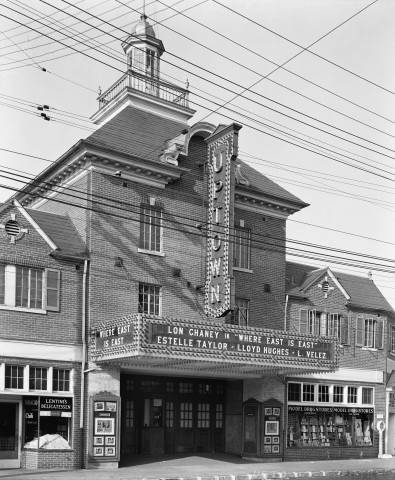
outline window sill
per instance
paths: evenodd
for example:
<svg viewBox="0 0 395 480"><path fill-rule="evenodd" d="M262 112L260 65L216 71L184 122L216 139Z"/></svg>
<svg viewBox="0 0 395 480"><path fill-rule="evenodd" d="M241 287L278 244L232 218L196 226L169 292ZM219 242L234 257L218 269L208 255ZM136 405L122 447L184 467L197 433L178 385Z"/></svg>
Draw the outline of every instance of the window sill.
<svg viewBox="0 0 395 480"><path fill-rule="evenodd" d="M141 253L151 255L163 257L165 256L165 254L164 252L160 252L149 250L138 248L138 253Z"/></svg>
<svg viewBox="0 0 395 480"><path fill-rule="evenodd" d="M378 350L377 348L371 347L361 347L362 350L377 352Z"/></svg>
<svg viewBox="0 0 395 480"><path fill-rule="evenodd" d="M253 273L253 270L239 267L233 267L233 270L246 273Z"/></svg>
<svg viewBox="0 0 395 480"><path fill-rule="evenodd" d="M46 314L47 312L46 310L40 309L35 309L23 307L18 307L6 305L0 305L0 310L7 310L14 311L31 313L38 314Z"/></svg>

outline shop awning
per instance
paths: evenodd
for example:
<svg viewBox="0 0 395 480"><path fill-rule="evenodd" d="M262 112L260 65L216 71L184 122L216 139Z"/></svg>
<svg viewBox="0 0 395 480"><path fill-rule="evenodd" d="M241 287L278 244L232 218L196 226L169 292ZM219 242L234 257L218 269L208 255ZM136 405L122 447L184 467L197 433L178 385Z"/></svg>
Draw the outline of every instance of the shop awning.
<svg viewBox="0 0 395 480"><path fill-rule="evenodd" d="M161 374L195 375L209 377L242 378L303 373L330 372L338 369L338 344L335 338L302 335L294 332L231 325L216 321L208 322L201 322L152 317L140 314L125 316L119 320L99 325L92 332L89 359L97 363L113 363L123 369L142 373Z"/></svg>

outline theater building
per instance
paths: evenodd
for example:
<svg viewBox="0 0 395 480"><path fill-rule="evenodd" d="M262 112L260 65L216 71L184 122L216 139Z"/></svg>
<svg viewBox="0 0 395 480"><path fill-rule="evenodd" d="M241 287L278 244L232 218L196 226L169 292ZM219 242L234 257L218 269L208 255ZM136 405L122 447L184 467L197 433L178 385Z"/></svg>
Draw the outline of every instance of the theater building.
<svg viewBox="0 0 395 480"><path fill-rule="evenodd" d="M339 361L350 361L349 370L358 372L356 354L374 359L373 347L339 347L339 339L308 328L293 328L290 316L285 324L285 228L287 217L308 205L238 159L238 136L243 133L239 124L217 125L190 122L194 112L189 106L187 90L160 79L160 58L165 48L143 15L123 44L127 60L127 73L99 97L99 109L92 118L99 128L87 138L79 141L3 206L1 220L3 236L0 269L0 301L3 345L1 361L0 400L15 421L7 427L7 438L0 439L0 458L24 454L24 439L16 446L16 431L27 441L28 421L37 419L31 438L46 433L42 402L69 406L68 417L56 412L50 433L59 432L70 446L65 453L49 455L39 444L27 454L39 457L47 454L47 466L58 466L59 457L77 467L116 467L144 455L219 452L275 460L293 456L288 426L302 421L289 409L299 401L289 400L291 385L303 384L303 378L329 374L335 383ZM359 406L368 411L361 417L362 426L383 407L380 375L369 370L369 380L356 384Z"/></svg>
<svg viewBox="0 0 395 480"><path fill-rule="evenodd" d="M380 453L391 453L388 444L388 382L392 371L387 366L389 353L393 347L391 343L393 310L369 276L364 277L333 271L329 268L319 268L287 262L287 299L286 314L288 331L321 336L336 337L339 343L339 369L331 373L317 373L310 375L296 375L287 377L287 434L285 458L292 460L303 458L323 458L376 457ZM381 446L383 450L379 452L380 436L377 426L380 422L385 428L382 433Z"/></svg>

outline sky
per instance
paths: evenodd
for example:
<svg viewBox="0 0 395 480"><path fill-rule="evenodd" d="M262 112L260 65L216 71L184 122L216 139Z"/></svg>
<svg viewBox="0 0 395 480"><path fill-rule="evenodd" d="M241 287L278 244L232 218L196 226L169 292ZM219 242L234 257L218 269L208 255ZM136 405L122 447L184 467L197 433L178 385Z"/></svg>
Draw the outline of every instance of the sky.
<svg viewBox="0 0 395 480"><path fill-rule="evenodd" d="M97 92L111 86L125 72L125 57L120 44L139 17L144 3L147 16L166 49L161 60L161 77L167 81L189 87L191 105L196 111L191 123L203 120L216 124L235 121L243 125L239 138L240 158L309 204L307 208L290 217L287 227L288 246L302 249L299 253L311 257L324 250L346 265L291 256L287 259L365 276L371 269L375 283L395 308L395 187L394 96L395 4L393 0L197 0L50 0L4 0L0 6L0 185L0 202L6 201L22 183L14 181L16 173L25 181L40 172L81 138L88 136L95 127L89 119L98 109ZM37 105L48 105L49 122L41 117ZM355 269L355 260L375 262ZM293 243L293 240L319 245L325 249ZM337 250L367 255L361 258Z"/></svg>

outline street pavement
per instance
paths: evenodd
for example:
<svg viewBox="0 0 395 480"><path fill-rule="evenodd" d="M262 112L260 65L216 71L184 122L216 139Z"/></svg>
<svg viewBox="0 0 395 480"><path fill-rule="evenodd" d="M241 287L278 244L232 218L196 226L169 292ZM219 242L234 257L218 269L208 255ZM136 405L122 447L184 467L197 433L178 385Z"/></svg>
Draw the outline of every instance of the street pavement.
<svg viewBox="0 0 395 480"><path fill-rule="evenodd" d="M96 469L88 470L62 471L57 470L47 471L30 471L18 469L14 470L0 470L0 479L29 480L156 480L257 480L288 479L297 478L301 480L312 478L324 478L328 480L340 479L345 480L395 480L395 458L381 459L366 459L311 461L272 463L263 463L246 460L236 457L223 455L221 456L193 456L152 461L152 459L142 460L135 464L121 467L116 470L100 470Z"/></svg>

